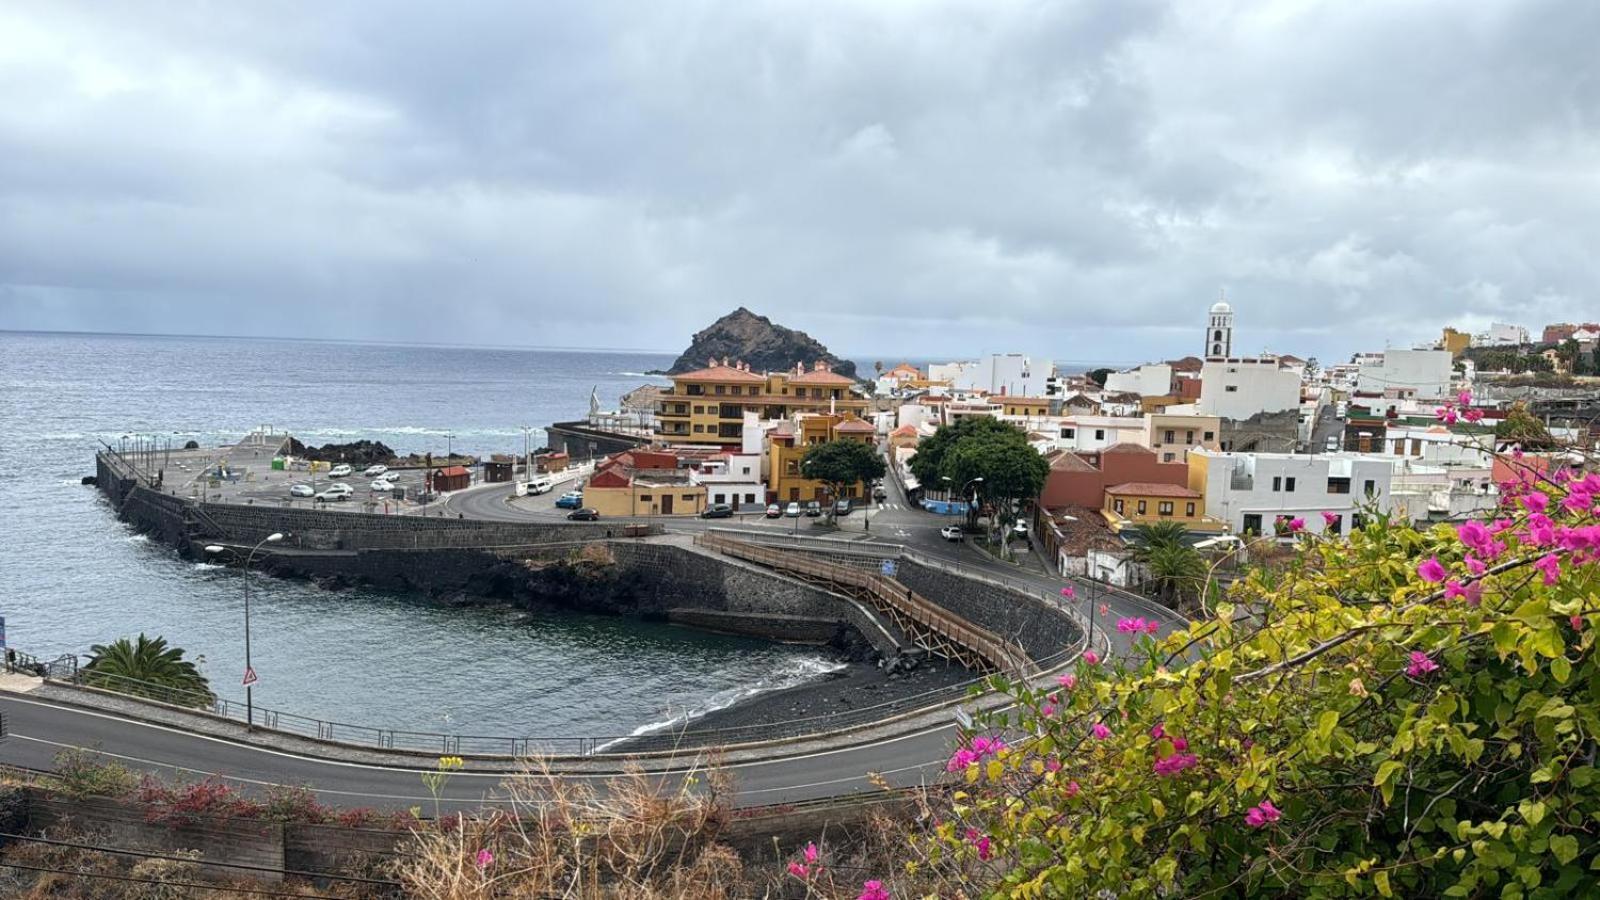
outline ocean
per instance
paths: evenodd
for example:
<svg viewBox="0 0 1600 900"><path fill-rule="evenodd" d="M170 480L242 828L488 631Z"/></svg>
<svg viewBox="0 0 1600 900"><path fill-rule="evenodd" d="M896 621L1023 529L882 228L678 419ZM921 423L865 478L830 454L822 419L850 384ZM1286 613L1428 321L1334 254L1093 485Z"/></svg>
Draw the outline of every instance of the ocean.
<svg viewBox="0 0 1600 900"><path fill-rule="evenodd" d="M252 577L252 661L261 679L253 691L257 705L355 725L481 735L614 737L756 693L802 684L838 667L833 659L817 651L616 618L567 615L528 617L509 610L443 608L420 597L365 590L335 592L184 560L123 526L95 489L81 485L100 443L138 435L177 442L231 440L261 424L288 431L307 443L372 439L406 452L522 453L525 426L582 417L594 389L608 408L627 390L661 380L643 374L670 366L670 354L574 350L521 350L248 339L0 332L0 605L9 646L43 657L87 653L92 645L145 632L187 650L223 697L243 699L242 578Z"/></svg>

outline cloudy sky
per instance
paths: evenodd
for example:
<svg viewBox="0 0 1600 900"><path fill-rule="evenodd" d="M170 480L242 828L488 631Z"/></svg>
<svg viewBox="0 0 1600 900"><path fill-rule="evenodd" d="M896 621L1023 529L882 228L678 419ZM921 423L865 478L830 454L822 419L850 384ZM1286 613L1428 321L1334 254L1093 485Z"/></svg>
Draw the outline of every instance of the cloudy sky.
<svg viewBox="0 0 1600 900"><path fill-rule="evenodd" d="M929 357L1011 349L1076 360L1136 360L1198 351L1204 311L1223 288L1239 313L1237 348L1334 356L1437 336L1439 328L1600 318L1600 2L1551 2L931 2L517 3L13 3L0 6L0 328L85 330L681 349L692 331L741 303L851 354Z"/></svg>

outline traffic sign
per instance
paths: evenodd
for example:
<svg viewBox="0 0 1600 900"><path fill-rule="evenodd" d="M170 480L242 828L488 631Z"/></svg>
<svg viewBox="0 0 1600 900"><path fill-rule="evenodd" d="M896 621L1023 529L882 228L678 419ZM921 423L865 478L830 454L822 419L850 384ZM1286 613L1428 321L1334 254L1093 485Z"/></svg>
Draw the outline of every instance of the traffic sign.
<svg viewBox="0 0 1600 900"><path fill-rule="evenodd" d="M259 681L259 677L253 667L246 667L242 681L242 686L248 687L252 686Z"/></svg>
<svg viewBox="0 0 1600 900"><path fill-rule="evenodd" d="M881 575L888 577L894 577L897 573L897 566L894 560L890 559L884 559L881 564Z"/></svg>

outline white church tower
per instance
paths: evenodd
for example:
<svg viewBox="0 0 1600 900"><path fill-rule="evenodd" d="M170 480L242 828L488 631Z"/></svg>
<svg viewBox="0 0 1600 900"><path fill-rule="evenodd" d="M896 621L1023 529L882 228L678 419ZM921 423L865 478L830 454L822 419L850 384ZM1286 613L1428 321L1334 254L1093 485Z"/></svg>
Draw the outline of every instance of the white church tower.
<svg viewBox="0 0 1600 900"><path fill-rule="evenodd" d="M1205 358L1231 357L1233 322L1234 316L1230 305L1224 300L1220 300L1210 308L1206 333Z"/></svg>

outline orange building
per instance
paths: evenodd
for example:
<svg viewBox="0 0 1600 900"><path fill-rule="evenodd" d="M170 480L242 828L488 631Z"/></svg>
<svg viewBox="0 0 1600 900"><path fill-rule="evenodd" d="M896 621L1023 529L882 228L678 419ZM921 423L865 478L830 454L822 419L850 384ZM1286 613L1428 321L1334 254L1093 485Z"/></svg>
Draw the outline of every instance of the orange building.
<svg viewBox="0 0 1600 900"><path fill-rule="evenodd" d="M761 374L751 371L747 364L725 361L712 361L706 368L671 377L674 387L660 391L656 405L656 437L666 443L724 445L737 444L741 440L744 413L755 412L762 420L785 419L798 412L845 413L864 414L869 402L852 391L855 380L831 371L825 363L817 362L809 370L799 364L794 371Z"/></svg>

